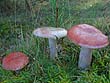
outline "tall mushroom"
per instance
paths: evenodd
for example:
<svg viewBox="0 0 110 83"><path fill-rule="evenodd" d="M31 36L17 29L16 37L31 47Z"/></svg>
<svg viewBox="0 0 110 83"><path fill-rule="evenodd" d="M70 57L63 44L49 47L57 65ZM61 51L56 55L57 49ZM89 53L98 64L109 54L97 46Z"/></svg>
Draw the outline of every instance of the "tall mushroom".
<svg viewBox="0 0 110 83"><path fill-rule="evenodd" d="M20 52L13 52L9 54L3 58L2 63L2 67L7 70L9 70L16 71L21 69L28 64L29 60L29 59L24 53Z"/></svg>
<svg viewBox="0 0 110 83"><path fill-rule="evenodd" d="M33 34L36 36L46 38L48 38L49 42L50 54L50 58L54 59L57 55L57 53L56 44L57 46L56 41L57 37L58 39L67 35L67 30L66 30L62 28L46 27L42 27L44 28L38 28L35 30L34 30Z"/></svg>
<svg viewBox="0 0 110 83"><path fill-rule="evenodd" d="M89 67L91 63L92 57L92 49L99 48L101 48L107 46L109 42L108 41L108 37L104 35L101 31L97 29L93 26L86 24L81 24L74 26L70 29L69 29L67 33L67 37L73 42L76 44L80 45L81 47L81 51L79 57L78 67L82 69L85 69Z"/></svg>

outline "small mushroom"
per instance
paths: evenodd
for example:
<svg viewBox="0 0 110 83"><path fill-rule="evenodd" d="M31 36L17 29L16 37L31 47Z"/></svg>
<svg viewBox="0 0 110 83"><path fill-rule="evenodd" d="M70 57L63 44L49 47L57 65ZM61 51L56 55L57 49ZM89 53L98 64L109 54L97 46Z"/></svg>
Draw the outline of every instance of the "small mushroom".
<svg viewBox="0 0 110 83"><path fill-rule="evenodd" d="M67 30L66 30L62 28L46 27L42 27L44 28L37 28L36 31L35 29L33 33L34 35L39 37L48 38L49 42L50 54L50 58L55 59L53 58L57 57L57 53L56 44L57 46L56 41L57 37L58 39L67 35Z"/></svg>
<svg viewBox="0 0 110 83"><path fill-rule="evenodd" d="M99 48L101 48L107 46L109 42L108 41L108 37L104 35L101 31L97 29L93 26L86 24L81 24L74 26L70 29L69 29L67 33L67 37L73 42L76 44L80 45L81 47L81 51L79 57L78 67L82 69L85 69L89 67L91 63L92 57L92 49Z"/></svg>
<svg viewBox="0 0 110 83"><path fill-rule="evenodd" d="M20 52L13 52L9 54L3 58L2 63L2 67L7 70L11 70L16 72L21 69L25 67L23 66L25 66L29 63L29 59L24 53Z"/></svg>

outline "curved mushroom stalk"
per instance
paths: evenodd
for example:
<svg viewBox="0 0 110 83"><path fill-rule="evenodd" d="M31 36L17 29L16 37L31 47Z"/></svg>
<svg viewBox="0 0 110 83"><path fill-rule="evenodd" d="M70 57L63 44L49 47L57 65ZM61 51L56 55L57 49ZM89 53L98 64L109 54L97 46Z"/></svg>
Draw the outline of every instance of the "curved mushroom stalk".
<svg viewBox="0 0 110 83"><path fill-rule="evenodd" d="M78 67L82 69L85 69L89 67L91 63L92 57L92 49L84 47L81 47L81 51L79 57Z"/></svg>
<svg viewBox="0 0 110 83"><path fill-rule="evenodd" d="M49 38L49 44L50 54L50 58L54 59L57 55L57 51L56 47L57 43L56 45L56 39Z"/></svg>

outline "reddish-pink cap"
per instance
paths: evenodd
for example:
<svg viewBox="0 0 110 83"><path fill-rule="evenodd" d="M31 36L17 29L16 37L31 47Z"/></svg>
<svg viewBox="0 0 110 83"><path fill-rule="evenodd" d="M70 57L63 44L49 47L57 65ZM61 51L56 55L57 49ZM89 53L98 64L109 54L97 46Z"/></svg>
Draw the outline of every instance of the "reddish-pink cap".
<svg viewBox="0 0 110 83"><path fill-rule="evenodd" d="M86 24L81 24L74 26L70 29L68 30L67 35L70 40L75 43L81 46L82 46L89 48L101 48L107 46L109 42L108 41L108 37L104 35L101 31L97 29L93 26Z"/></svg>
<svg viewBox="0 0 110 83"><path fill-rule="evenodd" d="M4 61L2 63L2 67L7 70L11 70L15 71L21 69L28 64L29 60L29 58L24 54L20 52L14 52L12 53L11 53L5 57L4 57L2 61Z"/></svg>

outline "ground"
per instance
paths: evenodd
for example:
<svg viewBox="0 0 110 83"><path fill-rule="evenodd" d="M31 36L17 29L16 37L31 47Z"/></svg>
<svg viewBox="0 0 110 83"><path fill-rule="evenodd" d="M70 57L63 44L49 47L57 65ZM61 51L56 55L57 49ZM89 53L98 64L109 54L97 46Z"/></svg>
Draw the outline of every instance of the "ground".
<svg viewBox="0 0 110 83"><path fill-rule="evenodd" d="M79 53L80 51L80 46L74 44L66 37L62 39L58 40L58 45L62 46L61 52L58 53L58 57L59 58L54 61L50 59L49 60L48 54L49 56L48 45L48 41L49 40L36 37L32 34L33 30L37 28L38 27L47 26L58 27L62 27L66 29L68 29L77 24L86 23L92 25L96 27L109 37L110 37L110 1L108 0L58 0L57 3L57 9L56 6L56 0L24 0L19 0L16 4L16 0L11 4L15 4L10 6L7 4L9 9L8 9L3 6L2 5L3 10L1 11L4 13L0 13L0 56L4 57L5 56L11 52L18 51L20 51L26 54L30 59L30 61L28 65L20 71L19 75L12 71L8 71L3 69L1 63L0 66L0 83L110 83L110 45L104 48L100 49L94 49L92 53L93 58L92 63L90 68L86 71L79 70L77 66Z"/></svg>

